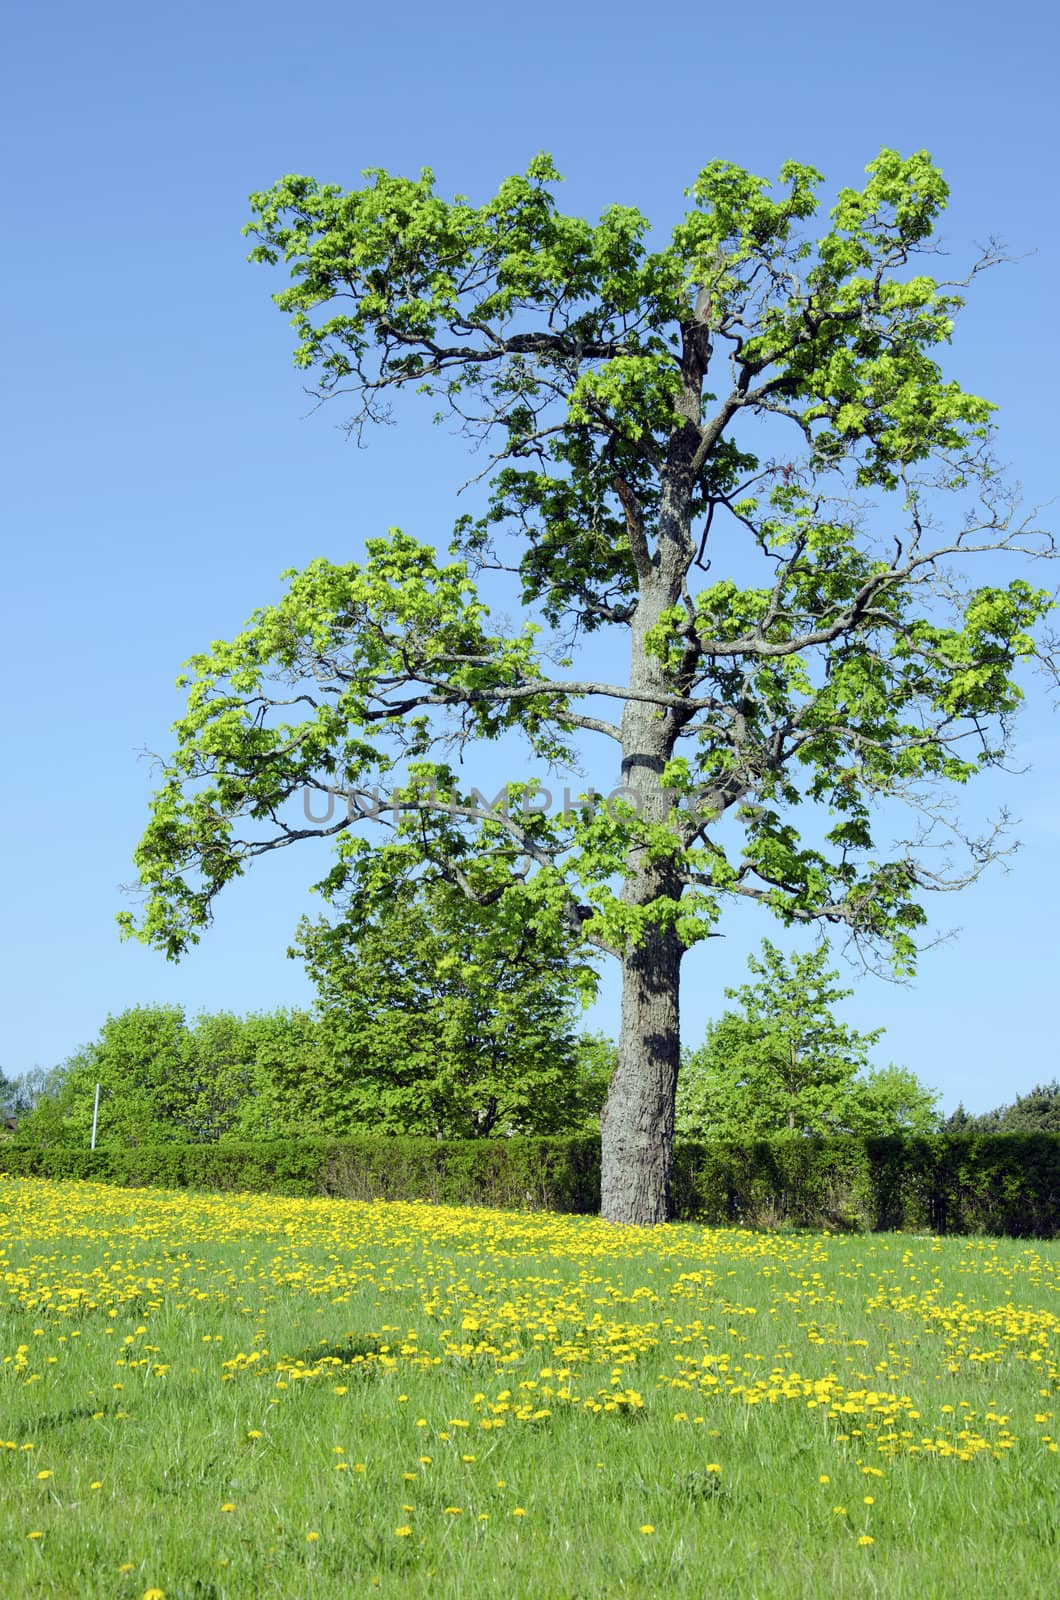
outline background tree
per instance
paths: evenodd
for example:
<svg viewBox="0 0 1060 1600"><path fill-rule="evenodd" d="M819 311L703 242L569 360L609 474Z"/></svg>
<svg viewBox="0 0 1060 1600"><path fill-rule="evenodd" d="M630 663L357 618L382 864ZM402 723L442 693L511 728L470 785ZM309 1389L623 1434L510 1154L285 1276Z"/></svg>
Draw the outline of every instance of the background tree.
<svg viewBox="0 0 1060 1600"><path fill-rule="evenodd" d="M512 1132L581 1132L595 1126L613 1064L613 1045L598 1036L574 1034L570 994L579 981L576 971L521 977L495 964L492 974L502 991L491 1005L486 990L490 961L474 948L474 933L465 929L466 977L447 960L442 972L422 963L424 950L448 958L452 947L413 896L384 926L305 925L305 946L318 966L322 996L334 995L337 1012L278 1011L241 1017L227 1012L200 1015L189 1023L178 1006L141 1006L107 1019L97 1039L45 1076L33 1106L15 1083L7 1100L20 1117L20 1134L34 1141L88 1145L96 1084L101 1086L99 1141L126 1145L351 1134L366 1131L454 1136ZM420 941L402 950L388 942L406 933Z"/></svg>
<svg viewBox="0 0 1060 1600"><path fill-rule="evenodd" d="M787 957L765 940L760 958L749 957L748 965L759 981L724 992L740 1003L740 1010L727 1012L708 1028L705 1045L683 1059L677 1098L677 1128L685 1137L741 1139L769 1136L785 1130L797 1134L923 1132L938 1124L934 1109L938 1096L921 1085L912 1074L895 1067L872 1071L868 1054L884 1031L859 1032L836 1019L832 1008L854 991L835 986L838 973L827 968L828 948L824 945L807 955Z"/></svg>
<svg viewBox="0 0 1060 1600"><path fill-rule="evenodd" d="M56 1072L37 1066L8 1079L0 1071L0 1114L6 1117L23 1117L35 1108L43 1095L56 1085Z"/></svg>
<svg viewBox="0 0 1060 1600"><path fill-rule="evenodd" d="M419 876L417 853L406 844L360 854L335 895L344 912L338 920L302 921L296 946L317 989L321 1069L316 1086L322 1123L332 1130L357 1125L385 1134L428 1134L440 1137L477 1137L500 1133L578 1132L597 1118L607 1089L606 1062L592 1044L583 1044L574 1032L579 1006L593 997L596 971L579 956L575 937L546 918L543 924L519 914L510 900L486 907L440 876Z"/></svg>
<svg viewBox="0 0 1060 1600"><path fill-rule="evenodd" d="M844 1113L845 1131L860 1135L899 1134L923 1135L939 1132L941 1124L939 1105L941 1093L926 1086L913 1072L892 1063L884 1068L870 1068L863 1078L858 1078L851 1084Z"/></svg>
<svg viewBox="0 0 1060 1600"><path fill-rule="evenodd" d="M136 1006L106 1020L97 1038L48 1075L38 1104L20 1125L27 1137L81 1145L89 1143L96 1083L101 1087L98 1140L132 1145L159 1142L213 1142L228 1137L263 1137L298 1132L298 1106L289 1102L274 1067L282 1059L287 1074L302 1083L312 1080L316 1049L315 1025L305 1013L286 1012L243 1018L227 1013L200 1016L189 1025L180 1006Z"/></svg>
<svg viewBox="0 0 1060 1600"><path fill-rule="evenodd" d="M1060 1133L1060 1085L1055 1078L1050 1084L1036 1086L1003 1110L1000 1119L1000 1132L1024 1132L1039 1131Z"/></svg>
<svg viewBox="0 0 1060 1600"><path fill-rule="evenodd" d="M380 781L416 767L404 803L421 822L417 847L480 904L570 927L622 965L619 1055L602 1120L602 1210L611 1220L650 1223L666 1217L679 1051L679 979L684 952L714 931L729 899L753 899L787 923L838 924L868 953L910 970L926 892L968 882L997 851L996 836L946 835L961 859L946 869L933 848L951 825L939 793L1002 759L1021 692L1014 677L1050 600L1026 578L1026 561L1053 549L1017 512L989 456L989 404L944 375L935 356L949 339L962 288L921 271L948 189L928 156L882 151L861 189L843 189L816 239L809 230L821 175L793 161L782 167L779 189L727 162L709 162L692 184L690 210L658 245L639 211L611 205L595 225L557 210L553 163L541 155L481 206L437 195L430 172L413 181L374 170L359 191L292 176L252 198L256 260L288 266L289 282L275 298L297 327L296 362L326 396L344 396L357 435L385 416L389 395L411 386L487 443L486 510L459 518L452 563L401 532L369 541L363 565L314 561L237 637L191 659L187 708L136 859L148 903L125 927L177 957L208 923L214 896L256 856L318 834L287 808L300 791L343 787L351 801L323 831L347 834ZM436 795L470 810L441 754L455 741L496 738L520 729L534 755L570 770L579 739L597 735L620 760L625 804L557 818L526 805L469 823L478 876ZM495 567L553 637L491 625L473 574ZM629 673L572 674L567 650L598 628L620 637ZM911 802L913 830L895 838L894 800ZM988 250L962 281L999 258Z"/></svg>
<svg viewBox="0 0 1060 1600"><path fill-rule="evenodd" d="M61 1067L58 1092L26 1128L46 1126L50 1137L77 1144L89 1144L96 1084L100 1085L101 1108L97 1137L130 1145L171 1138L188 1141L192 1136L188 1126L191 1101L185 1069L185 1022L183 1008L173 1005L135 1007L107 1018L96 1041L75 1052Z"/></svg>
<svg viewBox="0 0 1060 1600"><path fill-rule="evenodd" d="M944 1131L958 1133L1027 1132L1060 1132L1060 1083L1055 1078L1050 1083L1036 1086L1010 1104L1001 1106L982 1114L969 1114L961 1104L943 1123Z"/></svg>

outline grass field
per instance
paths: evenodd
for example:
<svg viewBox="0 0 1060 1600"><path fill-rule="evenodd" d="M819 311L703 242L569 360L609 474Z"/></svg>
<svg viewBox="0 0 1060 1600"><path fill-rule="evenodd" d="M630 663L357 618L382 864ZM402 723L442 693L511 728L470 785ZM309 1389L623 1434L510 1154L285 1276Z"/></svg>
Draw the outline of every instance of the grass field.
<svg viewBox="0 0 1060 1600"><path fill-rule="evenodd" d="M2 1595L187 1600L419 1595L573 1597L1034 1596L1056 1593L1060 1515L1060 1244L883 1236L771 1235L676 1226L652 1232L616 1230L594 1219L260 1196L213 1196L0 1178L0 1515Z"/></svg>

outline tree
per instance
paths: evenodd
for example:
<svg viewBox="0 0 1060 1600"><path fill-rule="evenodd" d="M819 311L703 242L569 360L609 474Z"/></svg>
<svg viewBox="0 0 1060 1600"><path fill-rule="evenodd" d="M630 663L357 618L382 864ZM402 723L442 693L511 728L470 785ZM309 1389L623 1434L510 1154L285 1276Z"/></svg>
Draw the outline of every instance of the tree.
<svg viewBox="0 0 1060 1600"><path fill-rule="evenodd" d="M304 944L317 972L322 1000L336 1002L317 1016L298 1010L238 1016L228 1012L201 1014L188 1023L180 1006L139 1006L107 1019L96 1039L38 1081L35 1105L12 1084L8 1103L21 1117L20 1132L36 1142L88 1145L97 1083L101 1089L98 1139L128 1145L161 1142L193 1143L375 1131L453 1136L508 1132L582 1132L594 1125L613 1065L609 1041L571 1031L570 991L581 979L577 966L534 978L493 970L502 992L490 1010L486 991L490 962L472 949L473 929L463 933L471 979L462 985L459 973L426 973L416 964L424 949L440 959L451 950L414 901L382 924L304 924ZM387 945L405 931L421 941L420 950ZM470 1029L466 1038L456 1036L461 1018Z"/></svg>
<svg viewBox="0 0 1060 1600"><path fill-rule="evenodd" d="M276 1062L283 1062L285 1073L303 1085L314 1078L315 1026L307 1014L282 1012L239 1019L231 1013L205 1014L188 1024L181 1006L136 1006L106 1020L96 1040L74 1053L63 1065L47 1075L40 1098L22 1125L27 1136L53 1142L88 1145L97 1083L100 1087L99 1140L130 1145L167 1141L209 1143L228 1137L256 1137L303 1131L297 1119L303 1108L288 1096Z"/></svg>
<svg viewBox="0 0 1060 1600"><path fill-rule="evenodd" d="M705 1046L682 1063L677 1100L678 1131L690 1136L760 1137L785 1129L798 1133L838 1131L849 1084L868 1064L868 1052L883 1030L863 1035L834 1019L831 1006L853 992L833 986L837 973L825 970L829 952L825 945L804 957L794 955L789 963L776 947L764 940L761 958L749 957L748 966L760 981L724 992L741 1003L741 1011L731 1011L709 1026Z"/></svg>
<svg viewBox="0 0 1060 1600"><path fill-rule="evenodd" d="M967 1113L962 1104L944 1121L944 1131L955 1133L1060 1132L1060 1083L1055 1079L1047 1085L1037 1085L1025 1095L1020 1096L1012 1103L978 1115Z"/></svg>
<svg viewBox="0 0 1060 1600"><path fill-rule="evenodd" d="M750 957L747 963L759 982L724 991L741 1005L708 1026L705 1044L682 1061L677 1098L677 1130L686 1137L740 1139L768 1137L783 1131L806 1134L928 1132L937 1127L936 1093L925 1088L912 1073L892 1065L880 1070L870 1067L869 1054L884 1029L861 1033L836 1019L832 1007L854 991L834 986L839 973L827 969L828 946L789 960L766 940L760 958Z"/></svg>
<svg viewBox="0 0 1060 1600"><path fill-rule="evenodd" d="M1009 1106L1003 1109L999 1122L1000 1132L1049 1132L1060 1133L1060 1085L1055 1078L1050 1084L1036 1086L1024 1095L1020 1096Z"/></svg>
<svg viewBox="0 0 1060 1600"><path fill-rule="evenodd" d="M41 1097L51 1086L50 1080L53 1075L43 1068L36 1066L8 1080L0 1070L0 1112L5 1117L21 1117L32 1111L38 1103Z"/></svg>
<svg viewBox="0 0 1060 1600"><path fill-rule="evenodd" d="M191 1137L187 1126L191 1099L185 1068L185 1020L182 1008L174 1005L136 1006L106 1020L96 1041L75 1052L63 1065L56 1096L28 1124L30 1133L39 1122L50 1138L87 1146L90 1140L96 1084L100 1085L99 1139L133 1145L171 1138L187 1140Z"/></svg>
<svg viewBox="0 0 1060 1600"><path fill-rule="evenodd" d="M728 901L750 898L787 923L841 926L868 957L911 971L927 892L969 882L1000 849L997 833L966 839L941 803L948 788L1001 761L1020 696L1016 669L1047 650L1032 633L1051 603L1026 577L1026 561L1054 550L1010 498L990 456L990 404L943 375L935 354L948 341L963 286L919 271L948 192L930 157L882 151L861 189L843 188L816 242L809 233L821 175L788 162L775 199L767 181L715 160L692 183L690 210L658 247L638 210L611 205L595 225L557 209L553 163L541 155L483 205L441 198L428 171L415 181L373 170L359 191L291 176L252 198L253 259L289 270L277 302L297 327L296 363L324 398L344 397L357 437L386 417L389 396L416 389L487 444L485 509L459 517L449 563L402 531L368 540L362 564L314 561L236 637L192 658L184 680L189 699L136 859L147 904L122 925L175 958L204 931L217 894L259 855L327 832L340 838L338 874L357 860L359 822L379 807L379 784L397 778L394 832L480 905L568 928L621 964L619 1056L602 1119L602 1212L614 1221L650 1223L667 1217L679 1044L679 980L684 953L714 933ZM516 731L553 769L572 770L579 740L594 734L620 756L622 793L613 803L552 813L534 782L483 808L457 784L445 750ZM605 628L629 650L628 676L571 672L579 638ZM475 580L494 568L533 618L521 630L492 624ZM340 791L348 803L324 826L299 819L290 802ZM897 800L911 803L914 828L891 844ZM931 850L945 834L965 857L947 868ZM962 281L1000 259L991 247Z"/></svg>
<svg viewBox="0 0 1060 1600"><path fill-rule="evenodd" d="M910 1070L891 1064L882 1069L870 1069L864 1078L855 1080L850 1087L845 1115L846 1131L863 1135L902 1134L924 1135L938 1132L940 1128L939 1102L941 1093L926 1086Z"/></svg>
<svg viewBox="0 0 1060 1600"><path fill-rule="evenodd" d="M340 920L302 921L294 954L301 953L317 990L322 1064L316 1090L329 1130L364 1125L380 1133L467 1137L516 1132L539 1134L581 1130L598 1112L608 1085L596 1053L580 1044L574 1029L578 1001L588 1001L595 991L596 973L579 955L572 935L516 914L512 901L484 908L442 877L419 877L410 847L387 846L357 860L352 875L342 874Z"/></svg>

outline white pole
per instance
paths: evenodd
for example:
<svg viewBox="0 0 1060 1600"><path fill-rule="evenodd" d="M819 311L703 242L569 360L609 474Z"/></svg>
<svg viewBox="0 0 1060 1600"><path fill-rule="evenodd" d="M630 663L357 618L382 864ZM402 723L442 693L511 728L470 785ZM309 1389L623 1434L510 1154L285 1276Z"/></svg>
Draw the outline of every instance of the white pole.
<svg viewBox="0 0 1060 1600"><path fill-rule="evenodd" d="M96 1142L100 1089L100 1084L97 1082L95 1089L93 1118L92 1125L90 1149L94 1150L96 1146Z"/></svg>

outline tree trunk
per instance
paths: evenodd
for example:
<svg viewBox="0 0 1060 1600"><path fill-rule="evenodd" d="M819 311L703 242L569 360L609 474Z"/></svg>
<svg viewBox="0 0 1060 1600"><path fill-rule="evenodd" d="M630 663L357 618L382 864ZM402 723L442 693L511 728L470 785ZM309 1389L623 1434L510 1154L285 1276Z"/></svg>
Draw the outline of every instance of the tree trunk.
<svg viewBox="0 0 1060 1600"><path fill-rule="evenodd" d="M603 1218L616 1223L655 1225L669 1218L676 1085L679 1061L679 981L682 946L673 928L652 929L645 941L624 957L618 1064L611 1082L601 1124L601 1211Z"/></svg>
<svg viewBox="0 0 1060 1600"><path fill-rule="evenodd" d="M650 924L639 943L628 942L622 954L622 994L618 1060L601 1119L601 1215L611 1222L652 1226L669 1218L676 1083L679 1063L679 978L683 946L671 923L665 922ZM677 730L673 713L647 701L627 700L622 716L622 784L640 819L655 824L666 821L669 802L662 783L662 773L673 751ZM679 579L659 573L644 585L632 628L631 687L647 693L672 693L659 658L645 650L645 634L658 621L662 607L673 604L679 593ZM629 853L621 900L632 908L679 900L682 888L670 863L634 844Z"/></svg>

